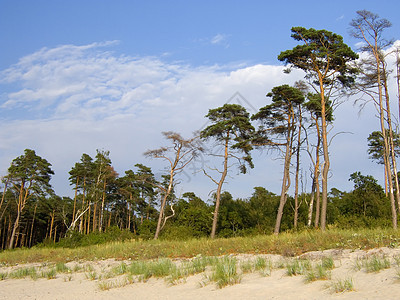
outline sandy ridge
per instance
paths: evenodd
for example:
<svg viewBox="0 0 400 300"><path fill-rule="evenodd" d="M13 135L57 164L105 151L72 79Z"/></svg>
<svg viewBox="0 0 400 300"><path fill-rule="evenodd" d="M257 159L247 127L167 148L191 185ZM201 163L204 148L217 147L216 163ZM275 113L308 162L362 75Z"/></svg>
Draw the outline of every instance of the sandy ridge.
<svg viewBox="0 0 400 300"><path fill-rule="evenodd" d="M72 270L77 263L84 267L86 271L58 274L56 278L50 280L41 278L36 280L30 278L20 279L6 279L0 281L0 299L134 299L260 299L400 299L400 290L399 267L396 258L400 258L400 248L380 248L366 251L360 250L332 250L308 252L299 257L316 261L324 257L332 257L335 262L331 280L306 283L303 276L286 276L286 269L273 269L271 276L264 277L257 273L244 274L240 284L219 289L213 284L208 284L202 287L200 283L204 281L204 275L200 274L189 277L184 282L177 285L170 286L162 279L156 279L152 278L145 283L136 281L134 283L104 291L100 289L99 285L104 279L91 280L88 276L88 269L103 273L122 262L111 259L91 262L71 262L67 264ZM364 270L355 270L354 266L357 259L367 258L375 255L388 258L391 262L391 267L376 273L368 273ZM336 279L352 278L356 291L341 293L333 293L331 289L326 287ZM15 269L32 266L39 268L43 264L28 264L9 267L1 267L0 272L10 272ZM274 263L289 259L278 255L261 255ZM243 254L235 256L239 260L255 259L254 255ZM115 282L123 282L123 277L117 277L108 279Z"/></svg>

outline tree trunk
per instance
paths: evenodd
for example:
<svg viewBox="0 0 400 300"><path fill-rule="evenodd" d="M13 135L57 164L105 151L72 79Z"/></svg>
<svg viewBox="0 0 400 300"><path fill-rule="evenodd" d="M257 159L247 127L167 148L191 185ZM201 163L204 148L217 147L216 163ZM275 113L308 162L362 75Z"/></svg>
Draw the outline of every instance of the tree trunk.
<svg viewBox="0 0 400 300"><path fill-rule="evenodd" d="M21 213L19 209L17 211L17 216L15 220L11 235L9 244L8 248L11 249L13 249L15 238L16 233L18 226L19 228L19 223L20 215Z"/></svg>
<svg viewBox="0 0 400 300"><path fill-rule="evenodd" d="M307 226L307 227L311 227L312 222L313 208L314 204L315 190L315 175L313 176L312 185L311 194L310 198L310 202L308 211Z"/></svg>
<svg viewBox="0 0 400 300"><path fill-rule="evenodd" d="M83 185L82 202L82 211L85 211L85 203L86 185L86 177L84 177L83 180ZM84 227L85 221L84 223L85 218L83 215L80 220L79 228L79 232L81 233L85 233Z"/></svg>
<svg viewBox="0 0 400 300"><path fill-rule="evenodd" d="M97 214L96 216L97 210L97 202L94 203L93 211L93 215L92 228L92 232L95 232L96 228L96 220ZM99 226L99 231L101 231L101 226Z"/></svg>
<svg viewBox="0 0 400 300"><path fill-rule="evenodd" d="M385 97L386 103L385 101L386 106L385 110L386 114L386 121L388 125L389 135L389 140L388 140L390 152L390 156L392 164L392 172L395 184L396 196L398 207L400 210L400 196L399 183L397 173L397 168L395 148L393 134L393 130L391 114L389 97L389 93L387 84L386 67L385 62L382 62L383 85L384 87Z"/></svg>
<svg viewBox="0 0 400 300"><path fill-rule="evenodd" d="M15 220L13 228L9 245L9 249L12 249L14 246L15 237L17 230L19 226L20 217L23 209L24 209L25 205L28 195L29 188L25 190L24 185L25 187L25 182L23 181L22 180L19 192L17 207L17 216Z"/></svg>
<svg viewBox="0 0 400 300"><path fill-rule="evenodd" d="M161 229L163 218L164 220L164 212L167 200L168 197L172 190L173 186L173 181L175 173L175 169L177 161L175 159L175 163L171 168L170 173L169 184L164 196L161 204L160 211L155 234L154 239L158 239Z"/></svg>
<svg viewBox="0 0 400 300"><path fill-rule="evenodd" d="M75 220L76 209L77 195L79 180L79 176L77 176L76 183L75 193L74 198L74 205L73 207L72 222L76 221Z"/></svg>
<svg viewBox="0 0 400 300"><path fill-rule="evenodd" d="M55 214L54 209L51 215L51 220L50 224L49 237L50 241L52 238L53 229Z"/></svg>
<svg viewBox="0 0 400 300"><path fill-rule="evenodd" d="M287 139L285 155L284 162L284 167L282 184L281 191L280 201L277 214L276 222L274 230L275 235L279 234L281 224L281 220L283 215L283 211L285 204L287 200L287 192L290 186L290 173L289 175L290 167L290 162L292 154L292 133L290 129L291 125L289 117L288 126Z"/></svg>
<svg viewBox="0 0 400 300"><path fill-rule="evenodd" d="M228 142L229 138L229 132L225 143L224 150L224 165L220 180L218 184L216 195L216 200L214 212L213 217L212 229L211 231L210 238L214 239L215 237L217 228L219 211L222 188L224 182L227 175L228 167L228 152L229 146Z"/></svg>
<svg viewBox="0 0 400 300"><path fill-rule="evenodd" d="M100 216L99 231L102 231L103 223L104 211L105 199L106 179L107 178L104 178L103 187L102 198L102 202Z"/></svg>
<svg viewBox="0 0 400 300"><path fill-rule="evenodd" d="M387 138L385 124L385 114L383 102L383 95L381 78L380 59L379 54L376 49L374 53L376 61L377 75L378 92L379 100L379 113L381 130L384 142L384 161L386 168L387 175L389 188L389 194L391 207L392 217L392 225L394 229L397 229L397 214L395 204L392 175L392 169L390 163L390 151ZM397 174L394 175L397 176Z"/></svg>
<svg viewBox="0 0 400 300"><path fill-rule="evenodd" d="M31 229L29 241L29 245L27 246L31 247L32 245L33 232L34 226L35 218L37 207L37 202L34 209L34 213L33 215Z"/></svg>
<svg viewBox="0 0 400 300"><path fill-rule="evenodd" d="M319 81L320 85L321 107L321 117L322 137L322 141L324 162L322 172L322 196L321 219L321 230L325 230L326 226L327 203L328 187L328 174L330 167L330 163L328 147L327 133L326 110L325 93L323 83L323 79L320 74Z"/></svg>
<svg viewBox="0 0 400 300"><path fill-rule="evenodd" d="M294 218L294 227L296 230L298 223L298 215L299 203L298 199L299 181L300 158L301 135L302 121L301 107L299 104L299 125L297 141L296 158L296 163L295 184L295 197Z"/></svg>

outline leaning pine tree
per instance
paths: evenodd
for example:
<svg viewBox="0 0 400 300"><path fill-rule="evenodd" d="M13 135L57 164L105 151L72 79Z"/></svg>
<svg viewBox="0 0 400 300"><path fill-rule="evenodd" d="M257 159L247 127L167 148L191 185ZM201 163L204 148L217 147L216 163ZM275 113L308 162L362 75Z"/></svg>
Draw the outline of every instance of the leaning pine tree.
<svg viewBox="0 0 400 300"><path fill-rule="evenodd" d="M217 186L215 205L211 234L211 238L215 237L217 227L218 217L222 187L225 181L229 169L228 160L233 159L238 160L241 173L246 173L246 163L252 168L254 168L250 154L252 149L251 140L254 133L254 128L250 122L249 114L244 107L236 104L225 104L224 106L214 109L210 109L206 117L213 123L200 132L200 137L205 140L213 139L218 146L222 146L222 153L212 153L213 156L221 157L223 161L223 166L222 170L215 168L214 170L221 175L217 181L204 170L204 172Z"/></svg>

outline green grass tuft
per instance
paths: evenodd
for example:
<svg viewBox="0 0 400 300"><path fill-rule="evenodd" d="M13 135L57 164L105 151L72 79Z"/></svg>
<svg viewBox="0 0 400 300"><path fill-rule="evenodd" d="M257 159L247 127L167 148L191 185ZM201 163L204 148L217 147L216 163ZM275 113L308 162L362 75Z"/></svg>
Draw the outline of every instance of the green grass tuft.
<svg viewBox="0 0 400 300"><path fill-rule="evenodd" d="M223 257L218 259L219 260L214 261L212 274L210 276L206 276L206 281L215 282L218 288L222 288L228 285L233 285L241 282L241 277L237 270L237 259L232 257L226 256Z"/></svg>
<svg viewBox="0 0 400 300"><path fill-rule="evenodd" d="M390 268L390 260L384 257L379 257L374 255L374 256L367 260L365 264L366 272L370 273L374 272L376 273L384 269L386 269Z"/></svg>
<svg viewBox="0 0 400 300"><path fill-rule="evenodd" d="M37 278L37 271L35 267L27 267L25 268L20 268L10 272L8 277L12 279L20 279L28 277L32 277L30 278L35 279Z"/></svg>
<svg viewBox="0 0 400 300"><path fill-rule="evenodd" d="M298 259L296 259L286 263L286 273L289 277L290 276L302 275L306 273L306 271L311 270L312 266L311 267L311 262L308 260Z"/></svg>
<svg viewBox="0 0 400 300"><path fill-rule="evenodd" d="M348 278L344 279L337 279L332 282L330 288L331 286L332 291L336 293L341 293L355 290L352 278Z"/></svg>

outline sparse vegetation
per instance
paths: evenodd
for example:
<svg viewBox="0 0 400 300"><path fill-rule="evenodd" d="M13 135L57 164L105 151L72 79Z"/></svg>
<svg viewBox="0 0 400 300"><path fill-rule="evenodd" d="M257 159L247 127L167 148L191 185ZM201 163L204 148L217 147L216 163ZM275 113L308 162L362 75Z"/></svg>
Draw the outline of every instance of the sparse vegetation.
<svg viewBox="0 0 400 300"><path fill-rule="evenodd" d="M236 258L226 256L217 260L213 266L213 271L211 275L206 277L207 281L215 282L218 288L222 288L226 286L235 284L240 283L241 279L240 275L237 271L237 262Z"/></svg>
<svg viewBox="0 0 400 300"><path fill-rule="evenodd" d="M297 259L296 259L291 261L286 264L286 274L289 276L303 275L304 274L312 268L311 266L311 262L309 260Z"/></svg>
<svg viewBox="0 0 400 300"><path fill-rule="evenodd" d="M347 278L343 279L336 279L332 282L330 286L331 288L334 293L339 293L353 291L355 290L352 278Z"/></svg>

